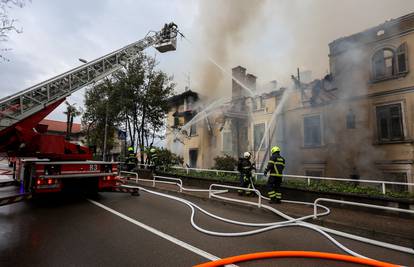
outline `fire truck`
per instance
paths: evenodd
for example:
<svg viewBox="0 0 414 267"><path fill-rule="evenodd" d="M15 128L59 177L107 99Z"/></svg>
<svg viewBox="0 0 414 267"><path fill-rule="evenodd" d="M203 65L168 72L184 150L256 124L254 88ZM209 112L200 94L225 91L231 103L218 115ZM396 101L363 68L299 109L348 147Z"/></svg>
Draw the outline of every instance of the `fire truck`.
<svg viewBox="0 0 414 267"><path fill-rule="evenodd" d="M70 186L77 186L88 191L129 191L118 185L117 177L118 173L118 164L114 162L94 161L89 148L78 144L72 143L63 136L47 134L47 125L39 124L42 120L62 103L74 92L98 82L104 78L123 68L143 50L151 46L162 53L176 50L177 37L180 33L175 23L165 24L161 31L151 31L142 39L104 56L84 64L76 68L7 97L0 99L0 154L8 157L13 169L13 183L20 187L19 194L0 199L0 206L31 198L33 194L55 192L59 192ZM4 182L1 186L10 185L10 182ZM135 190L132 194L138 194Z"/></svg>

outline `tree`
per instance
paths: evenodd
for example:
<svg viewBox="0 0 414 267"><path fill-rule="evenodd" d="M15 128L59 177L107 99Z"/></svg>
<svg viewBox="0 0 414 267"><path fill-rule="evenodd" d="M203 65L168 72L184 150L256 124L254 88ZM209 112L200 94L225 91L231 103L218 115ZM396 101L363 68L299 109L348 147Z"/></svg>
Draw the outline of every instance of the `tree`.
<svg viewBox="0 0 414 267"><path fill-rule="evenodd" d="M167 76L164 72L155 69L157 64L156 60L153 58L141 53L137 58L128 64L124 71L116 74L116 78L118 82L119 95L123 104L123 113L130 137L132 146L136 145L143 151L145 147L152 147L156 138L162 138L161 132L164 128L165 124L166 115L168 111L168 100L173 94L175 84L172 81L172 77ZM141 153L141 161L144 161L143 153Z"/></svg>
<svg viewBox="0 0 414 267"><path fill-rule="evenodd" d="M107 117L107 151L111 150L114 145L114 136L120 121L120 113L121 107L118 94L118 90L116 89L117 83L112 79L109 78L98 84L96 84L85 93L85 111L82 117L82 123L86 129L86 142L89 147L99 148L103 153L104 145L104 141L105 121Z"/></svg>
<svg viewBox="0 0 414 267"><path fill-rule="evenodd" d="M0 0L0 42L6 42L8 39L10 32L21 33L22 31L23 30L17 28L16 25L16 21L18 20L9 17L9 13L8 12L13 6L21 8L26 4L26 0ZM4 60L8 60L2 55L2 53L10 49L4 48L0 48L0 59Z"/></svg>
<svg viewBox="0 0 414 267"><path fill-rule="evenodd" d="M77 117L82 114L81 110L80 108L76 108L76 103L72 105L67 101L65 102L67 106L65 113L64 111L64 114L67 115L67 124L66 139L69 140L70 140L70 136L72 132L73 121L75 117Z"/></svg>
<svg viewBox="0 0 414 267"><path fill-rule="evenodd" d="M96 85L86 93L85 102L86 111L81 119L86 128L87 143L91 145L95 144L99 147L103 147L103 139L104 125L106 110L108 110L108 151L113 141L113 135L116 128L121 127L126 130L130 138L131 146L138 148L142 151L147 147L152 147L156 138L161 138L165 123L166 115L168 111L168 100L173 94L174 84L171 77L167 76L164 72L155 69L157 63L155 59L140 53L136 59L132 61L123 69L102 82ZM144 162L144 156L141 152L141 162Z"/></svg>

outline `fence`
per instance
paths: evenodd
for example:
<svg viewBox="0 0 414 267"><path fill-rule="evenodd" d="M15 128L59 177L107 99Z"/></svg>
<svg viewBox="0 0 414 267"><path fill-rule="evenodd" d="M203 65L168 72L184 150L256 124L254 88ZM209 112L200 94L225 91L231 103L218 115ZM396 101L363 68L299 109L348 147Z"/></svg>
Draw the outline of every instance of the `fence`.
<svg viewBox="0 0 414 267"><path fill-rule="evenodd" d="M414 188L414 183L409 183L395 182L379 180L353 179L342 178L328 177L320 177L308 176L294 175L284 174L283 177L289 179L297 179L306 180L308 186L311 185L311 180L320 181L336 181L345 182L375 184L381 187L382 194L386 194L386 185L397 185L411 187L409 191L413 191L412 188ZM211 169L190 168L178 167L175 166L170 168L180 170L184 170L188 175L190 171L201 172L211 172L217 175L220 173L234 174L237 175L240 173L236 171L231 171ZM259 179L265 177L263 173L254 173L256 180L261 180Z"/></svg>

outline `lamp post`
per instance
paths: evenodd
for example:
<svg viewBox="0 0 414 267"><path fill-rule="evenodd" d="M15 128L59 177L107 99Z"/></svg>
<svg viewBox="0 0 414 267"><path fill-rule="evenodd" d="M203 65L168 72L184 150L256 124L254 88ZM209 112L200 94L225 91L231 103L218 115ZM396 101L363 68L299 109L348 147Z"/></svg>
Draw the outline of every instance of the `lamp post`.
<svg viewBox="0 0 414 267"><path fill-rule="evenodd" d="M108 98L106 95L104 98L106 106L105 120L104 137L104 144L102 160L105 161L106 157L107 143L107 132L108 116Z"/></svg>

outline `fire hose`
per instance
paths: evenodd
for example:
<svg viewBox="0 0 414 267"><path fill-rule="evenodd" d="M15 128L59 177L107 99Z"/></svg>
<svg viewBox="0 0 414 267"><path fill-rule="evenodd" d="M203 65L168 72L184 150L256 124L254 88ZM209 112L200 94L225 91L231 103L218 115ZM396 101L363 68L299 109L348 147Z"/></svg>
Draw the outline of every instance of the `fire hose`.
<svg viewBox="0 0 414 267"><path fill-rule="evenodd" d="M317 232L336 246L347 253L355 257L370 260L371 259L356 252L346 247L326 232L311 224L303 222L302 221L313 216L314 215L309 215L294 219L287 215L267 205L262 205L263 208L267 209L288 220L284 221L281 221L269 223L253 223L236 221L213 214L205 210L192 202L179 197L173 196L163 193L150 190L139 186L123 185L124 187L133 188L137 188L145 192L177 201L187 205L191 210L190 221L192 226L197 230L203 233L214 236L227 237L246 236L261 233L272 230L288 227L303 227ZM196 210L197 210L212 218L225 222L237 225L256 227L262 227L259 229L241 232L221 232L211 231L198 226L195 222L195 216ZM328 215L330 212L329 208L321 206L325 210L321 213L318 213L318 216ZM300 203L308 205L312 203L294 201L294 203Z"/></svg>

